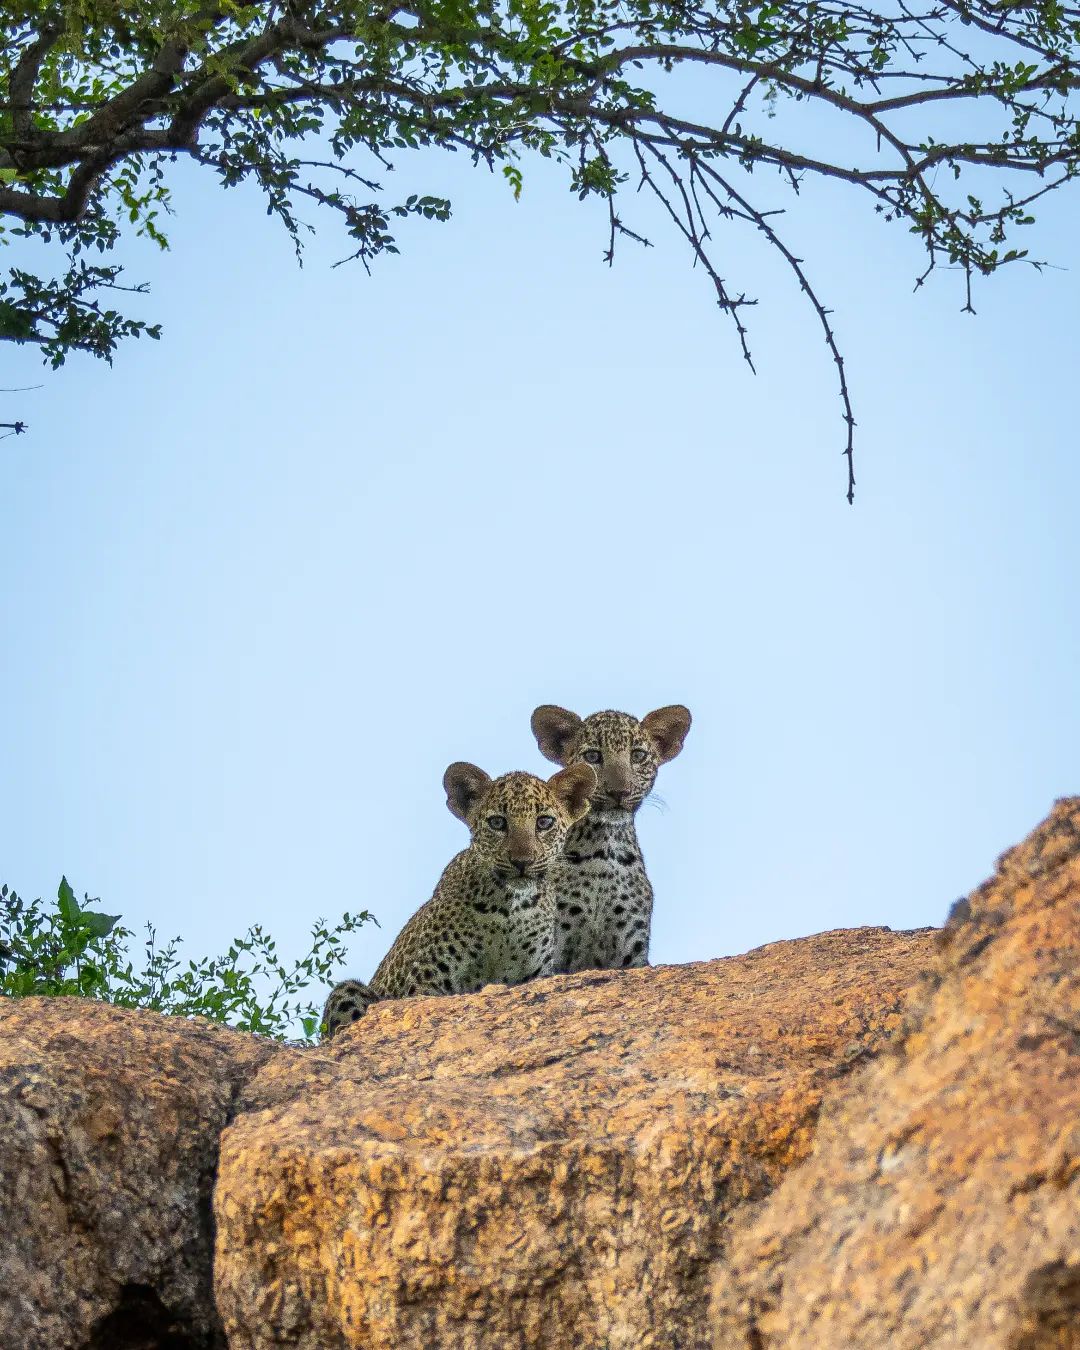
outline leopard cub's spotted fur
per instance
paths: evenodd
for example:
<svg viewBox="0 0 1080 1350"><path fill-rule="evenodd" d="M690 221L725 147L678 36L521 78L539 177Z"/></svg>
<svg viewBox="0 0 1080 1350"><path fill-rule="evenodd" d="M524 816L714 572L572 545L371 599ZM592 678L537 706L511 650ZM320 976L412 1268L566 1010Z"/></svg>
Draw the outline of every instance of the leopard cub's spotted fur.
<svg viewBox="0 0 1080 1350"><path fill-rule="evenodd" d="M664 706L639 720L623 712L603 711L584 718L552 704L535 709L531 725L543 755L564 766L587 764L594 768L598 779L589 813L571 830L561 857L551 869L558 913L554 967L557 972L647 966L653 897L636 834L634 815L652 788L660 765L679 754L691 724L691 713L681 705Z"/></svg>
<svg viewBox="0 0 1080 1350"><path fill-rule="evenodd" d="M494 780L471 763L453 763L444 777L448 808L469 826L473 840L446 868L431 899L412 916L377 969L370 985L350 980L338 985L330 994L323 1015L325 1039L361 1016L372 1003L382 999L473 992L490 983L517 984L552 972L555 943L555 901L549 873L571 829L586 813L597 782L594 770L585 763L564 769L546 781L526 773L511 773Z"/></svg>

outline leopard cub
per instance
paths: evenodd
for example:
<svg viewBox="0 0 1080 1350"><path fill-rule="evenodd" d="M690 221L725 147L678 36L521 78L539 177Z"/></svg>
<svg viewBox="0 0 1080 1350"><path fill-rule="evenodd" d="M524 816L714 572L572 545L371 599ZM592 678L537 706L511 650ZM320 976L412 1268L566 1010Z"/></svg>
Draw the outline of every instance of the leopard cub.
<svg viewBox="0 0 1080 1350"><path fill-rule="evenodd" d="M372 1003L383 999L474 992L489 983L517 984L554 971L556 901L549 874L572 828L588 811L597 776L588 763L565 768L546 781L523 772L511 773L493 780L475 765L457 762L448 768L443 780L449 809L469 826L472 842L445 868L433 895L407 922L368 985L350 979L334 987L324 1008L324 1039L361 1017Z"/></svg>
<svg viewBox="0 0 1080 1350"><path fill-rule="evenodd" d="M584 718L555 705L542 705L532 713L532 727L542 754L558 764L593 766L597 778L590 813L572 828L561 856L551 871L558 909L555 973L646 966L648 962L653 896L636 833L635 814L652 789L660 765L679 755L691 723L690 711L681 705L666 706L638 719L624 712L603 711Z"/></svg>

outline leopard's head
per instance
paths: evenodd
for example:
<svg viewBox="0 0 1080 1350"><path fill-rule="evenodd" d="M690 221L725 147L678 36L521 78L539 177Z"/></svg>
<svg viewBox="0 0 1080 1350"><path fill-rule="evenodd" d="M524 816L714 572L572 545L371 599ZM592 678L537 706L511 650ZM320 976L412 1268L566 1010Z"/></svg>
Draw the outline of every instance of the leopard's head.
<svg viewBox="0 0 1080 1350"><path fill-rule="evenodd" d="M588 763L565 768L546 781L525 772L515 772L493 779L473 764L458 762L448 767L443 779L449 809L470 827L473 849L499 880L514 886L535 882L561 853L570 828L587 813L596 785L596 773Z"/></svg>
<svg viewBox="0 0 1080 1350"><path fill-rule="evenodd" d="M541 705L532 714L531 725L541 751L548 759L565 766L589 765L595 770L597 781L592 798L593 813L618 815L633 814L652 790L659 767L680 753L691 723L691 712L682 705L665 706L638 719L624 712L600 711L584 718L555 705Z"/></svg>

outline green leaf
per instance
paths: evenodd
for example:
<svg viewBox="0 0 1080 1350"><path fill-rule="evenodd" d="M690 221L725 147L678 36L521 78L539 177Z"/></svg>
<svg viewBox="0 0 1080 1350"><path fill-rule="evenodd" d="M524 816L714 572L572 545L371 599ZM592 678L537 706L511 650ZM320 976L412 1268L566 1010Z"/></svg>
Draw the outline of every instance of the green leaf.
<svg viewBox="0 0 1080 1350"><path fill-rule="evenodd" d="M85 930L94 938L104 938L112 931L119 920L120 915L109 915L97 912L81 911L80 918Z"/></svg>
<svg viewBox="0 0 1080 1350"><path fill-rule="evenodd" d="M504 177L511 184L515 200L520 200L523 186L523 176L520 168L515 165L504 165L502 172Z"/></svg>
<svg viewBox="0 0 1080 1350"><path fill-rule="evenodd" d="M61 915L67 922L73 924L78 921L80 910L73 891L65 876L61 878L57 894L58 906Z"/></svg>

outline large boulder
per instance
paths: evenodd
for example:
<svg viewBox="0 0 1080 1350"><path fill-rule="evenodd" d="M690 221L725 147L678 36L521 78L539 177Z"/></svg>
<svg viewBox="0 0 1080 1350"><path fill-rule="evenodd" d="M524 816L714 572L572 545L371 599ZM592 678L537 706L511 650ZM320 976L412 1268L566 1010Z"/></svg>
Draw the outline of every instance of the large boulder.
<svg viewBox="0 0 1080 1350"><path fill-rule="evenodd" d="M821 1100L901 1030L909 992L932 961L933 933L863 929L774 944L745 956L705 964L574 976L467 996L381 1004L323 1051L268 1063L249 1089L249 1110L224 1133L216 1196L216 1298L232 1347L396 1350L468 1347L594 1347L606 1350L707 1346L710 1263L739 1207L764 1195L810 1151Z"/></svg>
<svg viewBox="0 0 1080 1350"><path fill-rule="evenodd" d="M283 1052L271 1043L209 1024L118 1009L84 999L0 999L0 1345L6 1350L183 1350L224 1345L213 1302L211 1198L219 1140L244 1083L269 1056Z"/></svg>
<svg viewBox="0 0 1080 1350"><path fill-rule="evenodd" d="M829 1099L810 1160L793 1171L758 1212L735 1223L726 1253L715 1268L714 1343L718 1350L879 1350L922 1350L926 1347L991 1350L1076 1350L1080 1347L1080 798L1060 802L1046 823L1000 861L996 876L955 909L945 929L932 984L911 1034Z"/></svg>
<svg viewBox="0 0 1080 1350"><path fill-rule="evenodd" d="M583 974L464 997L383 1003L327 1047L293 1050L207 1024L68 999L0 1001L0 1346L5 1350L389 1350L561 1350L1080 1350L1080 799L1056 811L938 931L852 930L775 944L742 957L681 967Z"/></svg>

